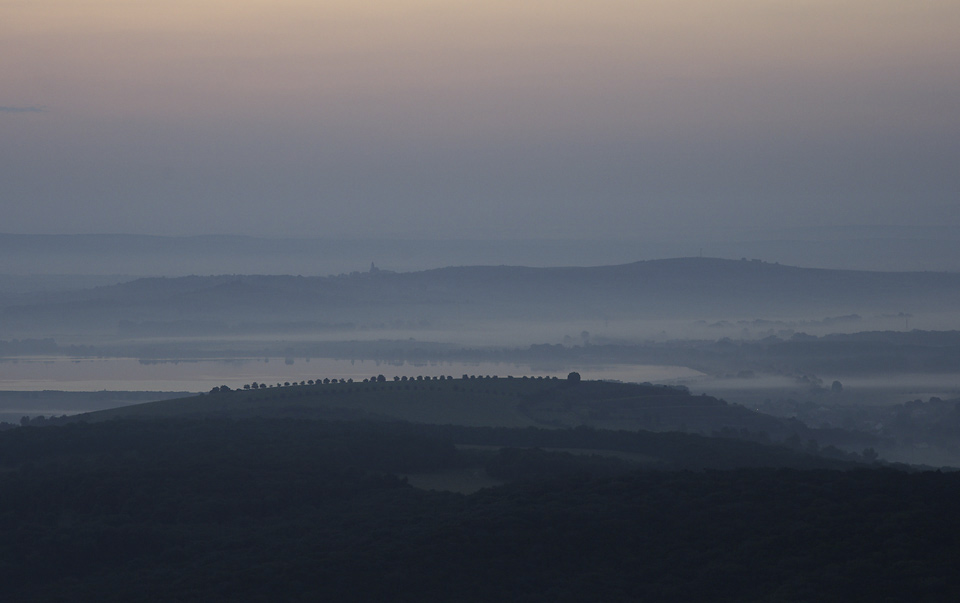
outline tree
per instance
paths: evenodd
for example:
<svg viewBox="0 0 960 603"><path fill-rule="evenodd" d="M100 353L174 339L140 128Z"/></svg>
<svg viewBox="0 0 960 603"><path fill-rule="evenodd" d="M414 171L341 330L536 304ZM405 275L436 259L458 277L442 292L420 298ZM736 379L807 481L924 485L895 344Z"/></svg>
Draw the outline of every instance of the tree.
<svg viewBox="0 0 960 603"><path fill-rule="evenodd" d="M834 380L831 386L831 391L835 393L841 393L843 390L842 383L838 380Z"/></svg>
<svg viewBox="0 0 960 603"><path fill-rule="evenodd" d="M572 384L581 382L581 376L578 372L574 371L569 373L567 377L567 381Z"/></svg>

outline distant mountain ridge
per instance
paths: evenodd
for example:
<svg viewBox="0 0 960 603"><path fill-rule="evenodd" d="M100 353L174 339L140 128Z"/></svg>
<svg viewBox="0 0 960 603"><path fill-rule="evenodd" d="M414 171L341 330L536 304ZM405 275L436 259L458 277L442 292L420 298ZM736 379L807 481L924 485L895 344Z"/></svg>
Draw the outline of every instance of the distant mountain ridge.
<svg viewBox="0 0 960 603"><path fill-rule="evenodd" d="M955 252L960 241L960 229L954 226L916 227L827 226L814 228L792 228L728 234L717 240L690 240L676 233L664 233L664 239L454 239L373 239L281 238L240 235L164 236L117 234L0 234L0 275L87 275L182 276L190 274L284 274L329 275L361 269L373 261L391 270L410 271L457 265L599 266L621 264L636 259L683 257L692 254L729 258L758 258L787 265L840 269L960 271L960 257Z"/></svg>
<svg viewBox="0 0 960 603"><path fill-rule="evenodd" d="M516 266L465 266L401 273L379 270L326 277L230 275L148 278L85 290L35 296L27 302L3 309L6 321L55 320L135 320L268 319L354 321L405 319L512 319L539 320L581 318L699 318L721 316L841 315L868 312L906 313L953 312L960 308L960 274L925 272L875 272L801 268L757 261L704 258L682 258L593 267L539 268Z"/></svg>

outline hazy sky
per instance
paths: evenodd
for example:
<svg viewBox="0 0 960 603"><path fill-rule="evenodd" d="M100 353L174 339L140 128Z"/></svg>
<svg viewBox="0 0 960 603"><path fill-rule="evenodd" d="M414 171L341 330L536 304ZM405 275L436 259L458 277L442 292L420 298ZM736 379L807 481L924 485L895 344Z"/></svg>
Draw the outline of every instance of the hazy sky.
<svg viewBox="0 0 960 603"><path fill-rule="evenodd" d="M706 237L717 231L862 223L915 225L960 223L960 6L958 0L483 0L330 1L326 0L0 0L0 232L201 234L487 237Z"/></svg>

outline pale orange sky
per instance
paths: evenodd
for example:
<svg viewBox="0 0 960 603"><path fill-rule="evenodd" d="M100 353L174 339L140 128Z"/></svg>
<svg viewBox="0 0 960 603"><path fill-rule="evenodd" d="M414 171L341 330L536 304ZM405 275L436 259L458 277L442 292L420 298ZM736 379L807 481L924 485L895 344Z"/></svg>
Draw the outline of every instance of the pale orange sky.
<svg viewBox="0 0 960 603"><path fill-rule="evenodd" d="M704 216L703 229L730 215L730 227L755 219L770 226L784 221L853 220L867 214L891 223L913 216L940 223L957 200L956 177L946 169L960 129L960 3L953 1L620 1L352 2L298 1L167 2L33 0L0 2L0 133L4 205L23 205L4 229L36 232L44 223L55 229L173 231L182 228L248 231L264 226L280 235L289 227L261 209L264 197L303 216L333 215L359 234L365 233L364 215L389 215L394 233L422 234L446 224L412 216L446 213L477 224L484 233L543 228L543 236L578 231L626 236L652 216L675 228L691 216ZM82 203L88 213L51 224L49 208ZM535 217L559 209L548 227ZM231 221L221 217L227 207L237 209Z"/></svg>

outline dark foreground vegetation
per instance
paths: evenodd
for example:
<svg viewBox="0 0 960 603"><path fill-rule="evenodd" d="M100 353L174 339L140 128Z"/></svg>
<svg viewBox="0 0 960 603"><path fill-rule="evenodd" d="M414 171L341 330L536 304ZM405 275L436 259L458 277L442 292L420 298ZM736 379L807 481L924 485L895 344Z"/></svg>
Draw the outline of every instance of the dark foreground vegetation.
<svg viewBox="0 0 960 603"><path fill-rule="evenodd" d="M464 427L387 422L286 419L165 418L112 420L0 432L0 575L4 601L639 601L953 601L960 592L960 520L954 509L960 492L960 474L907 471L814 456L777 446L687 434L568 429ZM503 484L467 494L412 488L407 476L431 473L485 474Z"/></svg>
<svg viewBox="0 0 960 603"><path fill-rule="evenodd" d="M115 408L76 416L27 422L31 425L56 424L79 420L97 421L134 417L247 418L264 416L306 419L404 421L424 424L493 427L589 428L616 431L684 432L764 443L783 443L795 450L816 453L829 458L852 460L873 460L889 441L875 434L839 428L811 428L796 419L770 416L708 395L692 395L686 388L650 384L622 383L537 377L507 377L468 375L461 377L396 377L390 380L379 374L358 382L325 378L297 384L270 385L254 382L239 387L219 386L206 395Z"/></svg>

